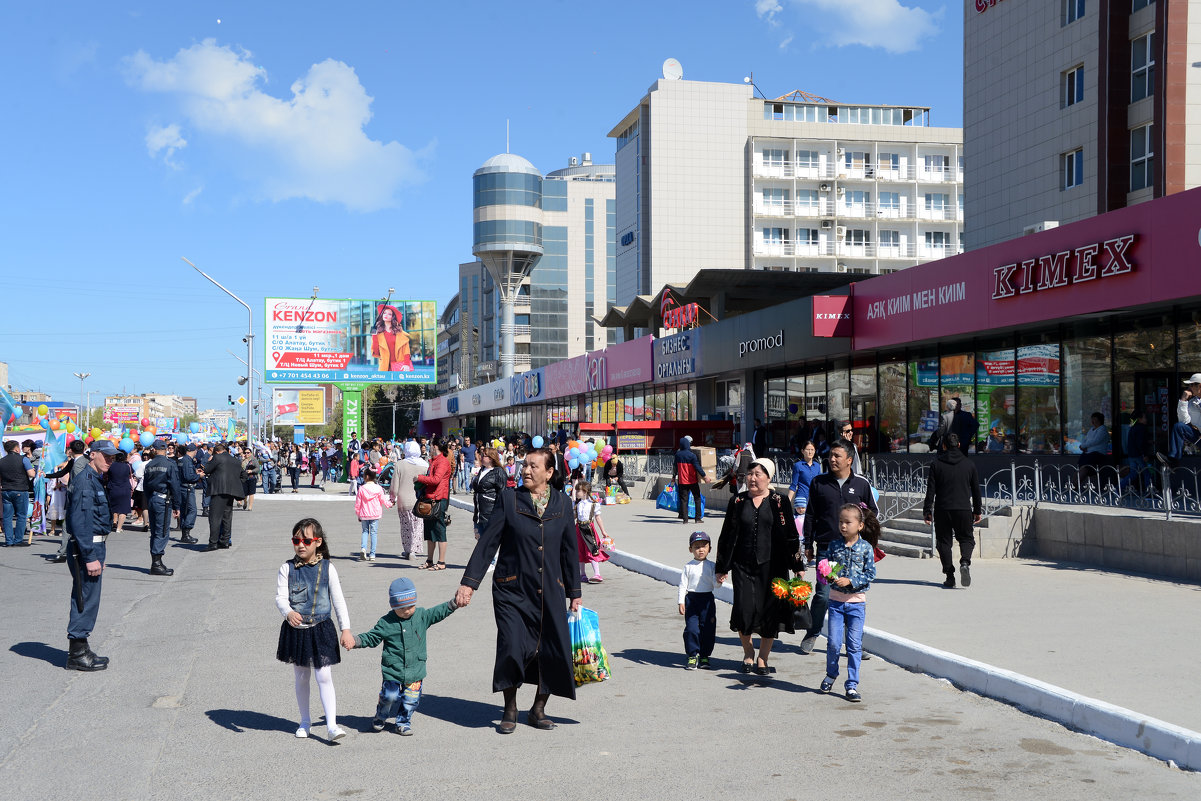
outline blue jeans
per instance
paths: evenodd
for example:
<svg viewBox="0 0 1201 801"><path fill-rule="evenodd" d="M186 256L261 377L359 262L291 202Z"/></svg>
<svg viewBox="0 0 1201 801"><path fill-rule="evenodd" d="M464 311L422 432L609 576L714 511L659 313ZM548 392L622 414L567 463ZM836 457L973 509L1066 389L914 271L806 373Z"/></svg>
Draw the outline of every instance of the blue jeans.
<svg viewBox="0 0 1201 801"><path fill-rule="evenodd" d="M859 672L862 655L862 639L865 617L865 603L852 603L840 601L830 601L828 611L827 642L827 661L826 674L828 678L835 679L839 676L839 655L845 640L847 656L847 677L845 686L848 690L857 687L859 680Z"/></svg>
<svg viewBox="0 0 1201 801"><path fill-rule="evenodd" d="M375 716L376 720L386 721L392 717L396 717L398 726L410 724L413 714L419 706L422 690L423 680L402 687L399 682L386 680L382 684Z"/></svg>
<svg viewBox="0 0 1201 801"><path fill-rule="evenodd" d="M828 607L829 599L830 585L816 580L814 596L811 604L812 626L806 633L806 637L816 637L821 631ZM829 543L816 545L816 557L817 561L827 558L829 553Z"/></svg>
<svg viewBox="0 0 1201 801"><path fill-rule="evenodd" d="M29 492L7 490L2 493L3 532L6 545L13 545L24 540L26 532L26 527L29 503Z"/></svg>
<svg viewBox="0 0 1201 801"><path fill-rule="evenodd" d="M179 524L181 532L190 535L190 531L195 527L197 512L194 487L184 485L182 488L182 503L179 513Z"/></svg>
<svg viewBox="0 0 1201 801"><path fill-rule="evenodd" d="M362 534L361 548L368 551L369 556L374 557L376 553L379 519L372 519L370 520L361 520Z"/></svg>
<svg viewBox="0 0 1201 801"><path fill-rule="evenodd" d="M1168 456L1173 459L1179 459L1183 454L1183 449L1185 445L1195 445L1199 439L1197 432L1189 425L1182 423L1175 423L1170 431Z"/></svg>
<svg viewBox="0 0 1201 801"><path fill-rule="evenodd" d="M716 611L713 593L687 592L685 599L685 627L683 635L686 655L708 657L712 654L715 642L716 622Z"/></svg>

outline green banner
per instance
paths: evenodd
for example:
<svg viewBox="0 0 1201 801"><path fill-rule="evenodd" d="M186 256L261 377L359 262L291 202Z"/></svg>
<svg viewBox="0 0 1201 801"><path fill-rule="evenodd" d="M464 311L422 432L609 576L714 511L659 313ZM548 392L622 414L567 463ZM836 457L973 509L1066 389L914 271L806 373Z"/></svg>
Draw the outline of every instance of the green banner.
<svg viewBox="0 0 1201 801"><path fill-rule="evenodd" d="M343 422L342 439L344 443L349 443L352 433L363 434L363 417L362 394L359 390L349 391L341 387L342 391Z"/></svg>

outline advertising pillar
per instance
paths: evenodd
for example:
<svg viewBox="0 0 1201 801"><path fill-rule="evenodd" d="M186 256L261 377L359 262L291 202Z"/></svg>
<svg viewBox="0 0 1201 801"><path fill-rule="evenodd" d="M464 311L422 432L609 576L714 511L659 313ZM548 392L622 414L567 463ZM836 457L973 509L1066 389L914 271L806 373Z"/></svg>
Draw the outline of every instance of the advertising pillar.
<svg viewBox="0 0 1201 801"><path fill-rule="evenodd" d="M352 432L356 432L363 436L364 432L362 422L362 391L357 390L343 390L342 398L343 408L343 419L342 439L345 444L350 441Z"/></svg>

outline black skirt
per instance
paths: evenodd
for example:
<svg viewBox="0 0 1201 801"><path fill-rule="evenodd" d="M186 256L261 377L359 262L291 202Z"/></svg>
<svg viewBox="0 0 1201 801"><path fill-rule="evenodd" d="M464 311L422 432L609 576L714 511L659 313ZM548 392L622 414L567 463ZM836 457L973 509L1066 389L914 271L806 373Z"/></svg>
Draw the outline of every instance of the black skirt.
<svg viewBox="0 0 1201 801"><path fill-rule="evenodd" d="M772 594L770 585L773 578L770 561L752 567L736 561L732 564L733 600L730 624L731 630L743 634L753 634L774 639L779 635L781 627L792 634L793 628L790 622L785 622L784 616L787 610L784 604Z"/></svg>
<svg viewBox="0 0 1201 801"><path fill-rule="evenodd" d="M277 649L277 660L303 667L317 668L340 664L339 637L336 627L330 618L314 626L306 628L297 628L290 625L286 620L282 622Z"/></svg>

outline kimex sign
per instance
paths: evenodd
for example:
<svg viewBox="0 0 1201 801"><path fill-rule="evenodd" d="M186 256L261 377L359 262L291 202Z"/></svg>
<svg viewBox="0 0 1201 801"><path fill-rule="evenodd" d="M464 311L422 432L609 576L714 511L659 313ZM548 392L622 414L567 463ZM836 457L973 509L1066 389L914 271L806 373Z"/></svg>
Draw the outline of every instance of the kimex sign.
<svg viewBox="0 0 1201 801"><path fill-rule="evenodd" d="M992 299L998 300L1035 292L1050 290L1132 272L1135 266L1128 253L1137 238L1133 233L1101 242L1017 262L994 268Z"/></svg>

